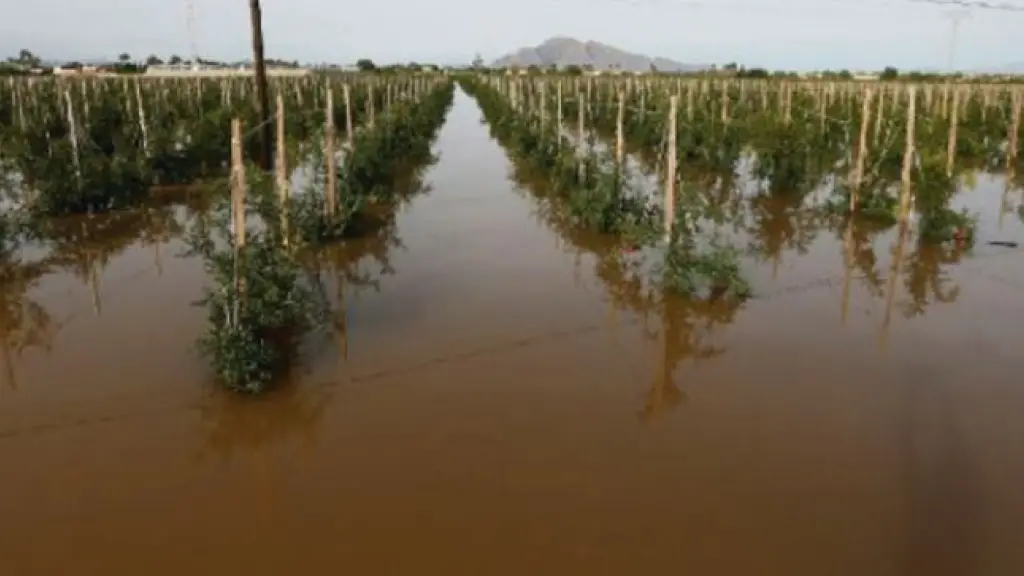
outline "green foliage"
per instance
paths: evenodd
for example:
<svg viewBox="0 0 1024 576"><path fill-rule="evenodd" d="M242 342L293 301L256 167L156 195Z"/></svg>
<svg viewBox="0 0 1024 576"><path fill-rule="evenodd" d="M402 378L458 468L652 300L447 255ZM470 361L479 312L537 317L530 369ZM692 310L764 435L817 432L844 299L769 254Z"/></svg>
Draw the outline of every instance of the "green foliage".
<svg viewBox="0 0 1024 576"><path fill-rule="evenodd" d="M493 89L481 82L465 81L463 87L479 101L495 135L517 161L544 175L548 186L559 197L561 213L571 227L614 236L631 246L654 244L661 236L662 208L646 200L646 194L632 189L632 185L607 151L600 151L593 141L579 145L583 152L562 140L552 125L541 125L534 114L520 115ZM716 237L703 246L700 219L712 217L700 208L698 199L683 197L672 239L665 251L661 272L662 285L667 292L693 299L718 299L723 297L738 302L749 296L750 289L739 269L737 249L721 245ZM632 125L642 137L650 137L661 131L639 121ZM601 126L605 118L593 109L589 115ZM654 113L647 119L664 122L664 117ZM576 110L568 110L568 116L572 117Z"/></svg>
<svg viewBox="0 0 1024 576"><path fill-rule="evenodd" d="M423 164L431 159L430 147L452 103L454 92L454 84L446 83L415 103L397 103L377 119L373 129L361 131L354 136L352 149L347 151L338 166L336 174L337 189L328 191L322 149L315 149L310 161L317 169L305 192L292 199L290 219L297 223L296 230L299 239L308 243L320 243L349 236L371 218L368 209L389 210L404 200L396 180L402 172L396 168L405 165ZM329 194L338 208L333 215L327 215L324 209Z"/></svg>
<svg viewBox="0 0 1024 576"><path fill-rule="evenodd" d="M199 342L200 351L210 360L219 382L231 389L252 394L263 392L286 370L296 356L297 342L308 330L324 325L330 312L317 274L305 274L295 240L316 246L321 242L358 233L357 223L371 216L366 209L372 203L379 209L393 207L409 189L397 184L402 173L397 157L420 163L430 160L430 143L444 119L452 98L453 86L446 82L417 102L398 103L379 116L374 126L358 134L355 151L342 162L341 190L326 190L322 173L305 190L282 207L270 178L254 169L247 170L248 188L247 211L260 225L248 227L244 245L236 246L223 195L213 218L200 221L190 234L190 253L203 257L210 282L199 304L207 308L209 327ZM325 216L327 194L333 194L339 208L331 217ZM287 210L288 234L288 243L282 223L282 210ZM322 148L313 157L314 165L322 167Z"/></svg>
<svg viewBox="0 0 1024 576"><path fill-rule="evenodd" d="M313 321L312 292L300 283L301 267L271 236L257 233L248 238L244 247L236 250L230 245L217 250L207 236L192 236L193 249L204 257L212 285L198 303L208 308L209 329L199 342L201 352L211 360L219 381L229 388L250 393L262 392L275 376L285 369L293 356L297 339Z"/></svg>
<svg viewBox="0 0 1024 576"><path fill-rule="evenodd" d="M10 200L40 217L110 211L140 204L154 185L176 185L225 176L230 152L230 125L233 118L241 119L244 127L258 126L261 117L252 94L255 88L251 78L152 80L138 77L119 80L73 79L36 79L0 84L0 144L8 170L19 174L25 184L10 194ZM324 84L301 79L272 79L270 88L283 94L286 110L303 110L301 114L286 113L286 141L309 140L322 129L324 118L322 107L309 108L309 104L323 100ZM351 92L353 124L366 124L371 93L366 82L353 82ZM244 141L244 157L257 156L260 139L249 131ZM372 93L374 109L383 110L387 93L379 89ZM343 100L336 96L334 115L344 118Z"/></svg>
<svg viewBox="0 0 1024 576"><path fill-rule="evenodd" d="M633 190L609 152L597 150L593 145L579 158L567 142L560 138L552 122L541 127L538 118L519 116L500 95L482 83L466 80L462 87L479 101L496 137L517 160L528 164L551 179L552 187L564 197L566 209L578 225L595 232L620 235L627 234L634 238L649 237L660 220L658 208L651 207Z"/></svg>

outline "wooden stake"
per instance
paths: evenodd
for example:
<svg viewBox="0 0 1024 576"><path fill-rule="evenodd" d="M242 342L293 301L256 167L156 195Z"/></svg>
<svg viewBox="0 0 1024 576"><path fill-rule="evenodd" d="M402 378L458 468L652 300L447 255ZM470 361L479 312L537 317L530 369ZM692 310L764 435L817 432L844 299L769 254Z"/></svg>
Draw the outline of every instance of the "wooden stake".
<svg viewBox="0 0 1024 576"><path fill-rule="evenodd" d="M578 140L577 144L579 152L580 158L577 174L579 181L582 182L585 177L584 168L585 170L584 158L586 153L584 133L585 129L585 104L582 92L577 92L578 112Z"/></svg>
<svg viewBox="0 0 1024 576"><path fill-rule="evenodd" d="M241 121L237 118L232 120L231 155L231 171L232 175L231 200L234 242L236 251L245 245L246 241L244 200L246 196L246 177L243 159Z"/></svg>
<svg viewBox="0 0 1024 576"><path fill-rule="evenodd" d="M666 241L671 242L675 216L675 194L677 151L677 117L678 95L673 94L670 98L668 148L668 153L666 165L666 189L664 203Z"/></svg>
<svg viewBox="0 0 1024 576"><path fill-rule="evenodd" d="M557 104L557 108L556 112L557 118L556 120L557 124L557 139L560 145L561 143L561 139L563 120L562 95L562 83L559 81L556 88L557 92L556 96Z"/></svg>
<svg viewBox="0 0 1024 576"><path fill-rule="evenodd" d="M1008 145L1007 166L1008 170L1015 162L1018 154L1019 140L1019 130L1022 110L1021 93L1015 90L1012 94L1011 101L1011 121L1008 134Z"/></svg>
<svg viewBox="0 0 1024 576"><path fill-rule="evenodd" d="M792 123L792 99L793 89L790 84L786 83L784 92L785 104L784 121L787 126Z"/></svg>
<svg viewBox="0 0 1024 576"><path fill-rule="evenodd" d="M960 89L954 89L952 93L952 99L951 108L949 112L949 127L947 147L947 162L946 171L948 178L953 176L956 161L959 117Z"/></svg>
<svg viewBox="0 0 1024 576"><path fill-rule="evenodd" d="M887 91L884 84L879 93L879 101L875 119L874 134L873 139L875 145L878 145L881 133L881 129L884 112L886 96Z"/></svg>
<svg viewBox="0 0 1024 576"><path fill-rule="evenodd" d="M907 110L906 143L902 166L900 204L900 212L899 217L901 224L906 224L909 214L912 183L911 182L912 167L914 163L915 141L916 103L917 91L915 85L909 85L907 89L908 106Z"/></svg>
<svg viewBox="0 0 1024 576"><path fill-rule="evenodd" d="M78 188L81 189L82 185L82 178L76 126L72 101L69 91L63 90L67 114L67 120L69 128L69 138L72 146L73 162Z"/></svg>
<svg viewBox="0 0 1024 576"><path fill-rule="evenodd" d="M145 114L141 92L140 84L137 80L135 83L135 93L139 119L139 124L142 137L142 145L144 154L147 158L149 157L148 134Z"/></svg>
<svg viewBox="0 0 1024 576"><path fill-rule="evenodd" d="M375 126L375 111L374 94L373 85L371 82L368 86L368 106L369 106L368 110L369 114L368 123L371 128Z"/></svg>
<svg viewBox="0 0 1024 576"><path fill-rule="evenodd" d="M688 83L686 88L687 104L687 121L692 122L694 115L694 83Z"/></svg>
<svg viewBox="0 0 1024 576"><path fill-rule="evenodd" d="M325 215L332 220L336 214L336 197L337 185L336 160L334 151L335 131L333 101L333 90L329 85L326 94L325 129L324 147L326 176L324 193L325 197Z"/></svg>
<svg viewBox="0 0 1024 576"><path fill-rule="evenodd" d="M352 109L351 92L349 84L346 82L343 86L343 95L346 112L346 132L347 148L351 151L354 147L353 111Z"/></svg>
<svg viewBox="0 0 1024 576"><path fill-rule="evenodd" d="M722 87L721 100L721 108L720 112L721 116L721 122L725 125L729 125L729 106L730 102L729 91L729 85L727 81Z"/></svg>
<svg viewBox="0 0 1024 576"><path fill-rule="evenodd" d="M546 126L546 86L542 80L539 87L539 110L541 131L543 131Z"/></svg>
<svg viewBox="0 0 1024 576"><path fill-rule="evenodd" d="M858 146L856 165L851 188L850 205L850 213L852 214L856 211L857 201L857 197L863 181L863 174L867 153L867 149L868 129L870 121L871 106L873 94L869 86L865 91L862 106L862 114Z"/></svg>
<svg viewBox="0 0 1024 576"><path fill-rule="evenodd" d="M621 171L624 159L624 137L623 130L625 106L624 95L620 89L618 92L618 105L616 127L616 163Z"/></svg>
<svg viewBox="0 0 1024 576"><path fill-rule="evenodd" d="M244 255L243 250L246 242L245 217L246 175L243 161L242 144L241 121L237 118L232 120L231 151L231 207L234 247L234 255L233 264L234 268L233 279L238 296L234 301L231 311L225 321L232 325L237 325L240 319L241 300L244 298L245 288L242 259Z"/></svg>
<svg viewBox="0 0 1024 576"><path fill-rule="evenodd" d="M280 218L282 242L284 246L288 246L288 212L290 192L287 168L285 130L285 112L283 96L279 91L276 98L276 146L275 163L276 185L279 197L280 207Z"/></svg>
<svg viewBox="0 0 1024 576"><path fill-rule="evenodd" d="M580 148L582 151L585 140L584 134L585 130L585 104L582 93L578 91L577 95L578 107L578 136Z"/></svg>

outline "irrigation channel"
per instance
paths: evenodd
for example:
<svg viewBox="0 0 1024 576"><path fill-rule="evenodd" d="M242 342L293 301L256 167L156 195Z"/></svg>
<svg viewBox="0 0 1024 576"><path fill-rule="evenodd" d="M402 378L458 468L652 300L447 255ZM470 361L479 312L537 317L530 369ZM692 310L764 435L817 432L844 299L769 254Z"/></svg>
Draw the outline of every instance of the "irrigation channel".
<svg viewBox="0 0 1024 576"><path fill-rule="evenodd" d="M819 575L1004 575L1024 572L1024 477L1023 360L1016 334L1024 319L1024 252L988 241L1024 242L1024 224L1008 205L1020 200L1000 173L981 171L953 201L979 216L973 249L905 242L895 227L853 240L828 221L778 198L743 200L749 211L725 217L724 234L745 247L741 268L752 289L749 299L687 299L637 280L645 252L580 227L555 208L550 180L515 158L482 85L459 87L426 164L396 181L410 199L378 234L337 243L315 259L335 280L321 286L344 310L328 330L304 340L300 360L272 391L251 397L211 384L210 368L193 347L208 322L205 309L193 305L207 280L202 259L188 256L182 230L202 209L178 204L81 220L101 229L87 238L68 234L54 268L20 293L8 277L4 304L30 317L31 334L7 334L0 394L0 557L9 574L278 574L346 571L361 574L630 574L655 573ZM629 142L625 153L632 170L653 173L662 165ZM615 149L615 136L586 134L592 146ZM575 135L575 111L566 103L567 139Z"/></svg>

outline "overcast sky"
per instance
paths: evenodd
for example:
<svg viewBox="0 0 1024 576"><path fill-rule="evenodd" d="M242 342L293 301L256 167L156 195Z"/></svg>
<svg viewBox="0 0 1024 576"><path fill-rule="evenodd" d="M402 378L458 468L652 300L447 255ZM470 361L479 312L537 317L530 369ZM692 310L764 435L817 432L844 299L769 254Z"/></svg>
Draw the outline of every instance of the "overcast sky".
<svg viewBox="0 0 1024 576"><path fill-rule="evenodd" d="M906 0L322 0L262 0L267 56L311 62L350 62L365 56L378 62L407 61L454 63L468 62L477 51L488 61L514 50L557 35L600 41L626 50L693 63L722 63L734 61L751 66L798 69L819 68L946 67L951 32L950 9ZM0 55L12 55L24 47L43 57L61 60L112 57L123 51L140 58L148 54L189 56L186 0L0 0ZM1022 9L1018 11L970 10L958 36L956 62L959 68L1000 67L1024 59L1024 0L1002 0ZM231 60L251 57L248 0L195 0L195 35L200 55L210 58Z"/></svg>

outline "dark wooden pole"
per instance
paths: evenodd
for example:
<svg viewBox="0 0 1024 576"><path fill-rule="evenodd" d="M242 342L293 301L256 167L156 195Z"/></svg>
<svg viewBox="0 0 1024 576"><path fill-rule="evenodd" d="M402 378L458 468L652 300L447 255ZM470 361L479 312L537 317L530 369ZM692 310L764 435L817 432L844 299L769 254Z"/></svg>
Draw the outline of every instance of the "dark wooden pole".
<svg viewBox="0 0 1024 576"><path fill-rule="evenodd" d="M270 171L272 167L272 155L273 127L270 122L271 117L264 54L261 11L259 0L250 0L251 27L252 27L254 59L253 63L256 87L259 102L261 130L260 165L264 171Z"/></svg>

